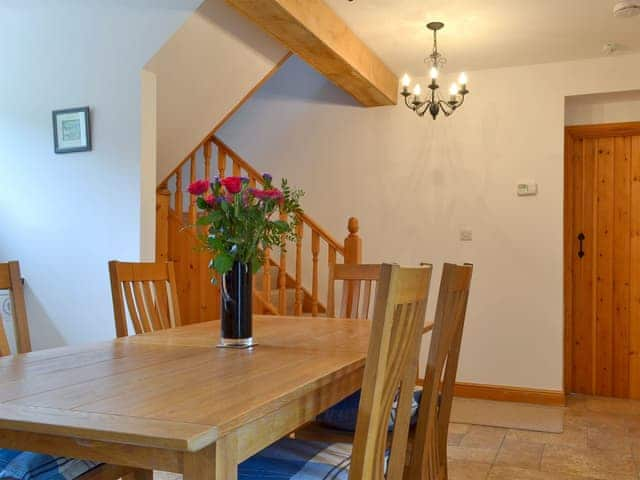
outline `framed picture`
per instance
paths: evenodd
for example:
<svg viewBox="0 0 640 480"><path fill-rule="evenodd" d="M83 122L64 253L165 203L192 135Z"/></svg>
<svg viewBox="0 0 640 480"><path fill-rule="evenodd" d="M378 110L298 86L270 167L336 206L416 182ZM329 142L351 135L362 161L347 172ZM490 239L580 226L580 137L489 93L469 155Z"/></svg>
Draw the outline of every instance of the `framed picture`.
<svg viewBox="0 0 640 480"><path fill-rule="evenodd" d="M83 107L60 110L56 110L52 112L54 139L54 149L56 154L89 151L92 149L91 140L90 117L90 111L89 107Z"/></svg>

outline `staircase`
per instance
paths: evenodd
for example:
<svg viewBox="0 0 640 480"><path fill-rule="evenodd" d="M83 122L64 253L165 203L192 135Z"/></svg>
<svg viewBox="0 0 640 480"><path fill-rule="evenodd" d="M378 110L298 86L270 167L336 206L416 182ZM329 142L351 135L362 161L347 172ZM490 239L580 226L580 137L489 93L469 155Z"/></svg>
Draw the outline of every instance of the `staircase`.
<svg viewBox="0 0 640 480"><path fill-rule="evenodd" d="M178 292L183 323L187 324L213 320L219 318L220 296L218 287L211 283L209 267L210 254L199 247L198 231L195 225L198 214L195 203L186 190L189 184L199 178L212 178L215 174L222 178L229 175L249 177L252 188L262 183L262 174L255 169L213 134L209 134L161 183L157 190L156 227L156 261L170 261L175 263ZM287 246L286 252L265 252L265 262L261 269L254 277L254 313L289 315L322 315L325 311L329 265L339 263L361 263L362 241L358 234L359 228L357 219L351 217L348 222L348 235L343 242L337 240L305 213L301 213L295 242ZM282 176L279 172L271 172L276 179Z"/></svg>

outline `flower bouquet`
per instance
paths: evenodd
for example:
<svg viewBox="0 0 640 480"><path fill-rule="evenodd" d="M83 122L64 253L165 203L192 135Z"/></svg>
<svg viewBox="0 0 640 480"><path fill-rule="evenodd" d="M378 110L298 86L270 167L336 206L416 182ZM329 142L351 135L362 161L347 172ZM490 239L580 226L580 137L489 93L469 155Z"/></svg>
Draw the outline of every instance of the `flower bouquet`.
<svg viewBox="0 0 640 480"><path fill-rule="evenodd" d="M203 245L213 255L209 267L219 274L221 282L221 319L222 327L221 346L245 347L253 345L251 314L252 296L252 275L263 265L265 249L276 247L285 249L287 241L294 241L296 237L296 228L301 210L299 200L304 193L300 190L289 187L286 178L282 180L280 189L275 187L271 175L265 173L262 177L262 188L251 188L249 178L233 176L220 179L196 181L189 186L189 193L195 196L197 207L201 212L196 223L204 229L200 237Z"/></svg>

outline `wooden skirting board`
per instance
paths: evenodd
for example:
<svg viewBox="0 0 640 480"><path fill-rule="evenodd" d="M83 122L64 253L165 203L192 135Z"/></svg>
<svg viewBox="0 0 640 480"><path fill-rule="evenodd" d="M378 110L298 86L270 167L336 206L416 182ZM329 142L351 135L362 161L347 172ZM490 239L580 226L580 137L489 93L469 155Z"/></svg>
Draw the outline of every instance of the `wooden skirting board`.
<svg viewBox="0 0 640 480"><path fill-rule="evenodd" d="M563 391L536 389L532 389L520 387L491 385L468 383L456 383L455 390L455 396L466 398L482 399L486 400L514 402L553 406L566 406L566 398ZM417 384L422 385L423 379L419 379Z"/></svg>

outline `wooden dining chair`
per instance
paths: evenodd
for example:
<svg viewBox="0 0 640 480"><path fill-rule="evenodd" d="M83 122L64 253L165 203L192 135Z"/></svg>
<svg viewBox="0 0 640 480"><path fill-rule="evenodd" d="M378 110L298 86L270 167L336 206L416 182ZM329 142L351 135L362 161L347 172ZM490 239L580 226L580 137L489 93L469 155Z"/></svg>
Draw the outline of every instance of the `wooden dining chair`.
<svg viewBox="0 0 640 480"><path fill-rule="evenodd" d="M447 437L459 357L473 268L471 264L460 265L444 264L439 294L425 375L422 399L410 457L405 474L405 479L418 480L444 480L448 479L447 466Z"/></svg>
<svg viewBox="0 0 640 480"><path fill-rule="evenodd" d="M344 318L369 318L372 293L380 277L381 264L330 264L329 269L329 276L327 310L328 316L336 317L335 297L337 284L342 281L340 309L337 317Z"/></svg>
<svg viewBox="0 0 640 480"><path fill-rule="evenodd" d="M16 343L16 351L12 353L1 316L0 317L0 357L8 356L15 353L22 354L30 353L32 350L29 331L23 285L23 281L21 277L19 262L13 261L6 263L0 263L0 290L9 290L11 303ZM65 478L76 480L116 480L120 479L129 480L152 480L152 472L145 470L135 469L106 464L98 465L89 461L71 459L56 462L65 470L58 472ZM47 465L47 471L51 470L52 459L47 455L31 452L21 452L5 449L0 449L0 464L13 468L13 474L24 469L24 478L33 478L30 473L31 469L36 470L43 465ZM71 471L79 473L71 477Z"/></svg>
<svg viewBox="0 0 640 480"><path fill-rule="evenodd" d="M116 261L109 261L109 269L117 337L123 337L128 336L127 318L127 311L136 334L148 333L181 325L180 309L178 300L174 266L172 262L150 263L127 263Z"/></svg>
<svg viewBox="0 0 640 480"><path fill-rule="evenodd" d="M410 415L418 354L432 271L430 267L403 268L397 265L382 264L376 293L372 327L364 373L360 406L353 446L287 438L283 439L240 466L239 476L247 480L270 478L291 478L324 479L328 478L358 480L399 480L403 478L410 423ZM394 407L396 411L395 430L388 449L389 419Z"/></svg>
<svg viewBox="0 0 640 480"><path fill-rule="evenodd" d="M17 353L26 353L31 351L31 344L27 320L26 307L23 284L21 276L19 262L15 261L5 263L0 263L0 290L8 290L10 293L10 299L12 307L12 320L13 318ZM0 356L4 356L11 355L11 351L7 336L4 327L4 323L0 314Z"/></svg>

